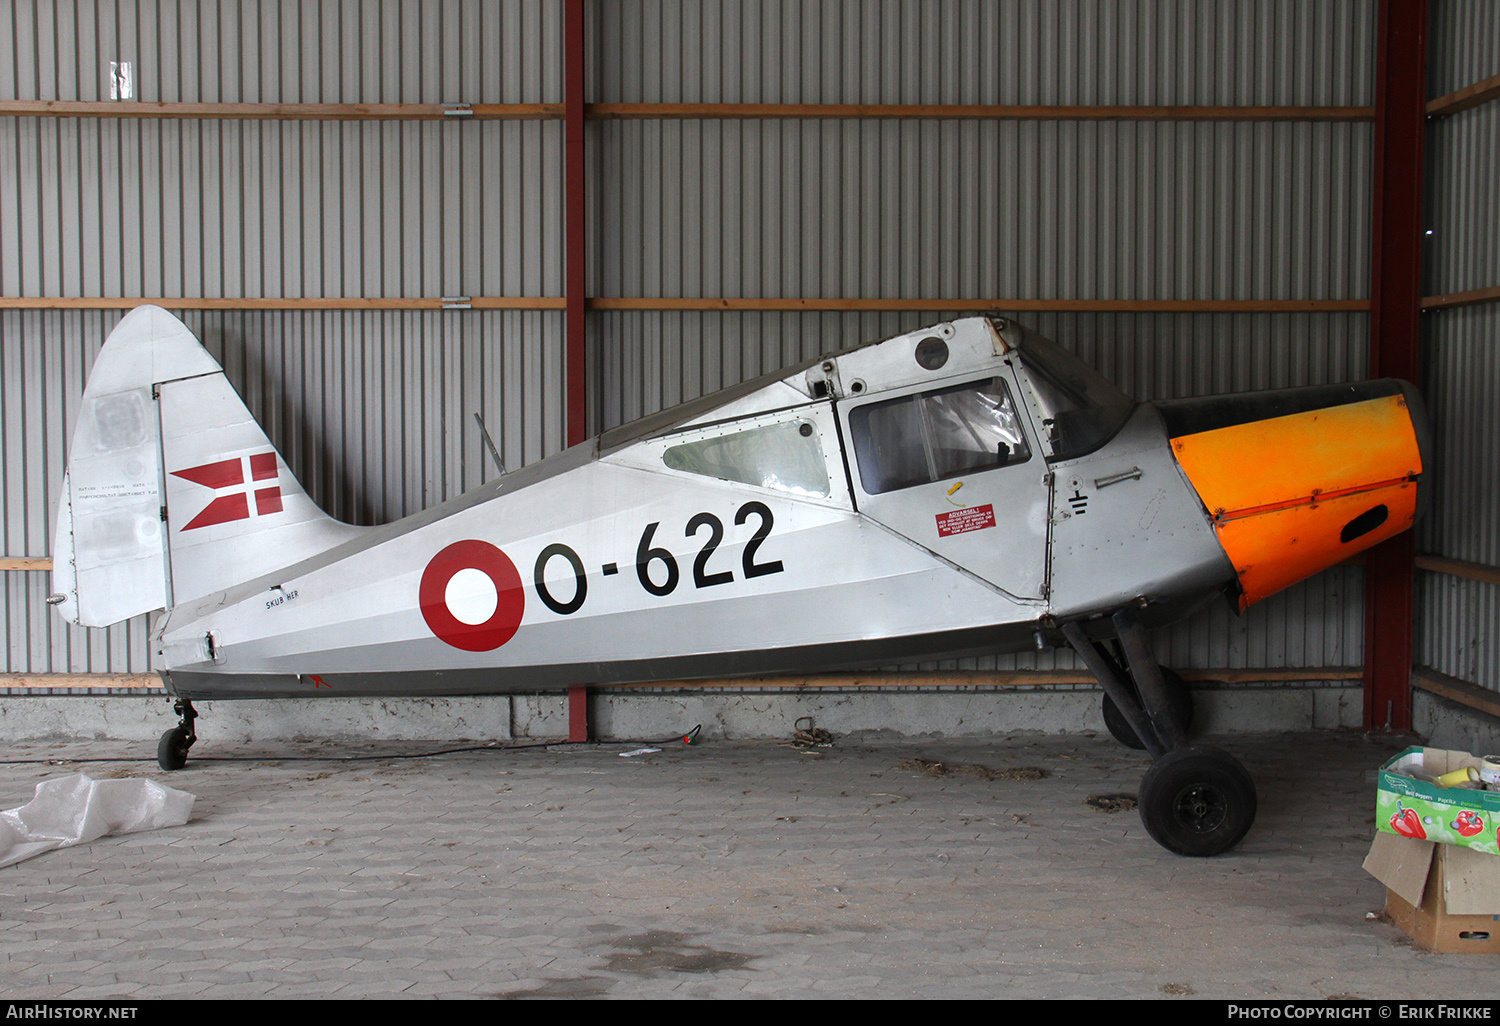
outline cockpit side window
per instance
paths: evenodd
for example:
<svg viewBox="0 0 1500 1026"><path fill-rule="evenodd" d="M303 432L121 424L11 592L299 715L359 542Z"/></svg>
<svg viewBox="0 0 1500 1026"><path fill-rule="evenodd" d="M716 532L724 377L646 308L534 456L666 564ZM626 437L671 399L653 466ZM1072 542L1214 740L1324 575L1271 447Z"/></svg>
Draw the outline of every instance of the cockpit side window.
<svg viewBox="0 0 1500 1026"><path fill-rule="evenodd" d="M863 405L852 410L849 417L851 439L865 492L872 495L1028 461L1031 453L1009 390L1003 379L994 378Z"/></svg>
<svg viewBox="0 0 1500 1026"><path fill-rule="evenodd" d="M669 446L662 455L663 463L671 469L805 496L828 497L831 491L826 462L818 432L809 420L784 421L716 434Z"/></svg>

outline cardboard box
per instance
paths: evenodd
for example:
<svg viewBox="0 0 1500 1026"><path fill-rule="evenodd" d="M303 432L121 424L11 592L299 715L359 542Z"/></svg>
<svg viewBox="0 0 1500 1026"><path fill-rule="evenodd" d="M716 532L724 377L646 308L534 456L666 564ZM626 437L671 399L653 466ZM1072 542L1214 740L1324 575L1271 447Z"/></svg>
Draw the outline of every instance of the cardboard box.
<svg viewBox="0 0 1500 1026"><path fill-rule="evenodd" d="M1413 746L1400 753L1382 767L1378 777L1376 824L1380 831L1407 838L1469 848L1492 856L1500 854L1500 792L1456 787L1447 788L1400 774L1406 768L1428 778L1470 767L1478 770L1482 761L1469 753Z"/></svg>
<svg viewBox="0 0 1500 1026"><path fill-rule="evenodd" d="M1408 838L1388 833L1377 833L1363 867L1387 887L1386 914L1424 950L1440 953L1500 954L1500 859L1470 849Z"/></svg>

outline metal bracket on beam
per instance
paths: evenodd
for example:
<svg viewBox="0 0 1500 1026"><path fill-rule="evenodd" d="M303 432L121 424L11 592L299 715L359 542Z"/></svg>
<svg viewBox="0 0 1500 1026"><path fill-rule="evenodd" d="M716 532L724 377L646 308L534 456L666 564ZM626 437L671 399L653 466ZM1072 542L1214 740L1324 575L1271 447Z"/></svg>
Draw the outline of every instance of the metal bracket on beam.
<svg viewBox="0 0 1500 1026"><path fill-rule="evenodd" d="M473 105L466 103L446 103L442 105L443 117L449 119L465 119L474 117Z"/></svg>
<svg viewBox="0 0 1500 1026"><path fill-rule="evenodd" d="M442 310L467 310L472 309L471 302L471 297L465 296L456 296L452 297L441 297Z"/></svg>

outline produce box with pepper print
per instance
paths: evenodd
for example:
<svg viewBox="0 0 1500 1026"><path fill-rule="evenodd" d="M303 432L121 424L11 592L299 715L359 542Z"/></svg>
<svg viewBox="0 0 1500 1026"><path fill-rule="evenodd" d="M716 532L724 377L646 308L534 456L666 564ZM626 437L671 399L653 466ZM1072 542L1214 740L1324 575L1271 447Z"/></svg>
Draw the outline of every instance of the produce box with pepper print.
<svg viewBox="0 0 1500 1026"><path fill-rule="evenodd" d="M1378 778L1376 821L1378 829L1399 836L1470 848L1490 855L1500 854L1500 791L1474 790L1462 787L1445 787L1428 780L1469 767L1479 770L1482 761L1468 753L1412 746L1382 765Z"/></svg>

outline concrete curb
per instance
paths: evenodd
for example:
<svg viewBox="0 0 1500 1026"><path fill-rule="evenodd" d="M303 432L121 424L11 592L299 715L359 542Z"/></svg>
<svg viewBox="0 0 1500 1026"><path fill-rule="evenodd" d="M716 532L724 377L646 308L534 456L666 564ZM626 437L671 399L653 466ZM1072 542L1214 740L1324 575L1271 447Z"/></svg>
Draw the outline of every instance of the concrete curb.
<svg viewBox="0 0 1500 1026"><path fill-rule="evenodd" d="M1032 689L997 691L929 692L767 692L597 693L590 697L590 720L597 739L673 737L702 724L704 737L744 739L789 736L802 716L837 734L880 730L899 736L978 737L1024 730L1063 734L1103 731L1098 689ZM197 702L199 736L223 741L504 739L561 737L569 732L564 694L459 698L259 700ZM28 696L0 702L0 740L92 739L153 742L176 722L169 699L158 696ZM1197 733L1234 733L1358 727L1363 700L1359 687L1238 687L1195 691Z"/></svg>

